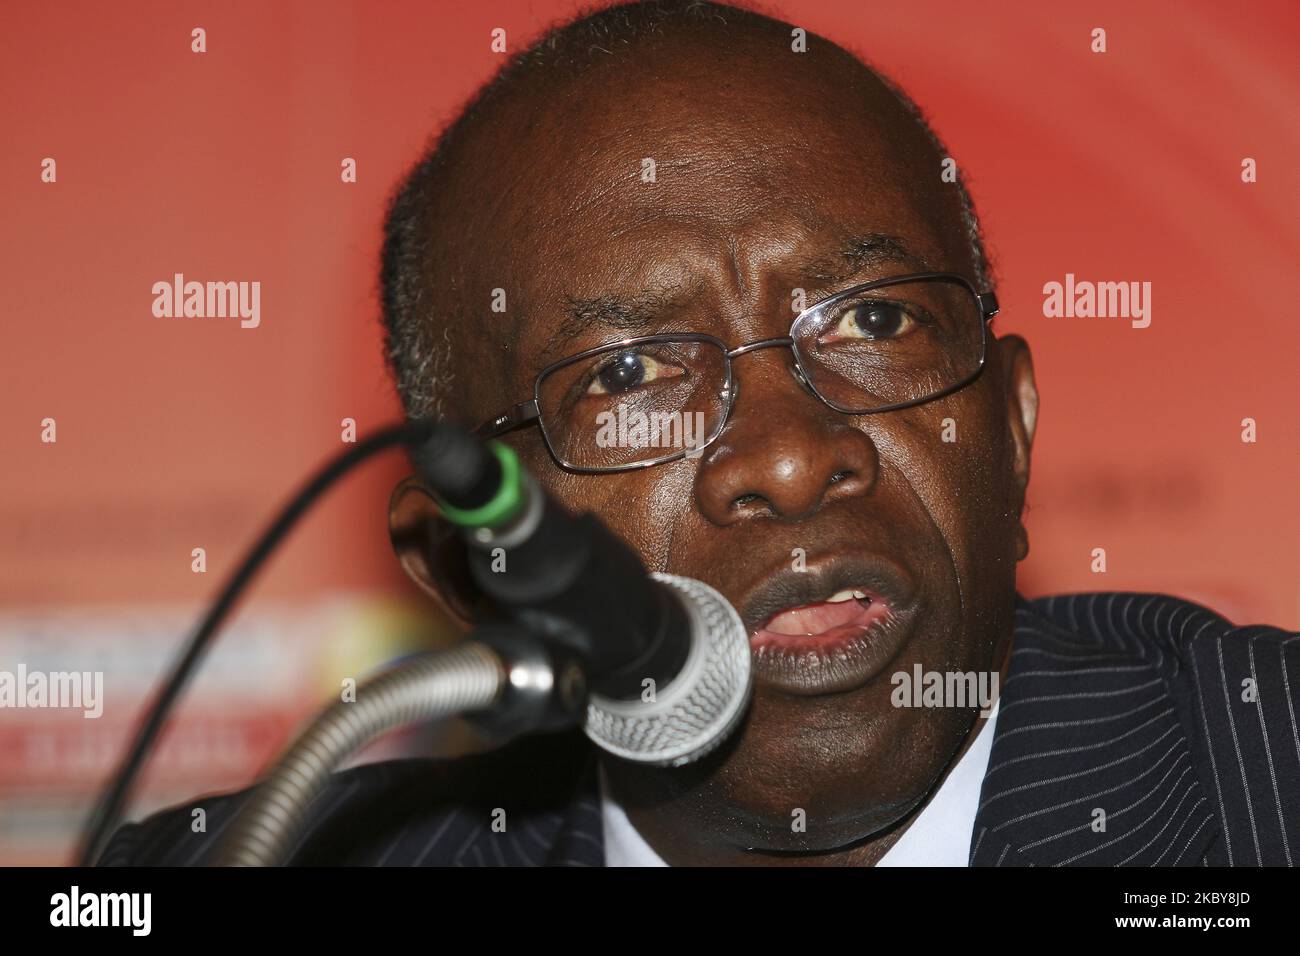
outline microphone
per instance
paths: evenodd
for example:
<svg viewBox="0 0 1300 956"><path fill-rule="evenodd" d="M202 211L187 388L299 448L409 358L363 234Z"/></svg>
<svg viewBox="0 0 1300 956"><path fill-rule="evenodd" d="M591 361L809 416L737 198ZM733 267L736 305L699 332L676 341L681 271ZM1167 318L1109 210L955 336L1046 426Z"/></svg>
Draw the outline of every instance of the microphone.
<svg viewBox="0 0 1300 956"><path fill-rule="evenodd" d="M342 760L380 734L405 724L459 714L499 736L575 724L585 705L584 732L598 746L627 760L662 766L681 766L714 751L736 727L750 699L752 683L748 635L736 611L715 589L689 578L647 573L637 554L592 515L573 516L543 492L507 445L483 442L461 429L441 425L410 449L413 465L438 498L441 509L469 544L470 574L506 619L479 623L469 639L450 651L420 656L359 686L355 703L335 702L300 735L231 823L217 855L219 865L273 865L286 859L301 834L314 801Z"/></svg>
<svg viewBox="0 0 1300 956"><path fill-rule="evenodd" d="M444 517L458 527L468 546L469 571L474 582L505 616L567 651L580 663L590 691L583 730L598 746L627 760L674 767L698 759L722 744L742 717L753 690L748 636L736 610L714 588L692 579L647 571L638 554L592 514L572 515L544 492L509 447L496 441L485 443L460 429L442 428L410 454L418 474L434 490ZM511 725L508 708L498 707L477 718L486 727Z"/></svg>

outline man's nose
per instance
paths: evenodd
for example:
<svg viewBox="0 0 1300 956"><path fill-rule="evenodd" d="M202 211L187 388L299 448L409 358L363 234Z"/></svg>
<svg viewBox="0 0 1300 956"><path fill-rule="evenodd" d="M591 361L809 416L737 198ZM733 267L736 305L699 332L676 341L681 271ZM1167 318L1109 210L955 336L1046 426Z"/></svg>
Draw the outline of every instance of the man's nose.
<svg viewBox="0 0 1300 956"><path fill-rule="evenodd" d="M725 526L748 517L805 518L830 503L868 494L878 477L878 456L874 443L845 416L830 408L801 386L794 373L793 357L786 348L774 348L736 358L733 368L739 391L725 430L705 451L696 476L695 493L699 509L714 525Z"/></svg>

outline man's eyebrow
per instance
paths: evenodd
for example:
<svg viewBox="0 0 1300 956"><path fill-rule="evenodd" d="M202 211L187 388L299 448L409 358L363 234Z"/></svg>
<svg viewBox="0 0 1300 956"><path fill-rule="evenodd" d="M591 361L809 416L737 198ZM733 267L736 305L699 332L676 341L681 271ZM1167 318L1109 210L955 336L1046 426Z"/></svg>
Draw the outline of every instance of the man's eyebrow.
<svg viewBox="0 0 1300 956"><path fill-rule="evenodd" d="M809 279L826 282L836 282L878 270L885 266L900 265L917 272L938 271L928 260L909 249L905 241L899 237L882 233L864 233L846 238L834 252L806 260L798 271Z"/></svg>
<svg viewBox="0 0 1300 956"><path fill-rule="evenodd" d="M569 297L563 318L544 346L540 357L545 363L565 345L597 326L630 335L650 334L649 327L666 313L682 305L689 297L689 289L684 285L667 285L623 294L606 294L590 298Z"/></svg>

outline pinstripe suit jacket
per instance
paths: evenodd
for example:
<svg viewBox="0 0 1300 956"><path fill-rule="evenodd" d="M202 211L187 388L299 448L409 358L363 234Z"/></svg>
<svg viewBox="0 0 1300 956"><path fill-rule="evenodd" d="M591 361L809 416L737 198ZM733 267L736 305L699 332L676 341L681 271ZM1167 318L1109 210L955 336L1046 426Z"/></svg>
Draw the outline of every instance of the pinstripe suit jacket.
<svg viewBox="0 0 1300 956"><path fill-rule="evenodd" d="M1300 636L1265 626L1237 627L1199 605L1162 595L1101 593L1026 600L1017 596L1015 642L970 847L971 865L1293 865L1300 850ZM595 753L578 733L527 738L496 752L450 761L405 760L369 765L339 773L318 802L308 829L291 858L295 865L602 865L604 861ZM194 801L118 830L101 860L102 865L187 865L208 863L225 828L249 791ZM192 832L193 808L206 811L206 833ZM492 831L493 812L505 809L505 832Z"/></svg>

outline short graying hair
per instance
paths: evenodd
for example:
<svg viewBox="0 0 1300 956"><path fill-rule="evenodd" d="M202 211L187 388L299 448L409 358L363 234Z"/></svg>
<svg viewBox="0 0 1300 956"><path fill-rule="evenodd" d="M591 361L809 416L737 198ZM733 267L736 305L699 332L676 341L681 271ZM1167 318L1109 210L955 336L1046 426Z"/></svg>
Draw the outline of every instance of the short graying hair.
<svg viewBox="0 0 1300 956"><path fill-rule="evenodd" d="M701 0L646 0L604 8L553 28L527 49L511 57L430 146L400 184L389 205L385 221L380 280L386 359L408 418L447 415L455 367L451 354L451 325L434 321L432 272L436 272L426 215L453 147L488 103L512 86L519 76L536 68L559 67L578 71L601 55L613 55L615 48L632 46L639 38L662 33L667 24L761 24L769 27L782 21L752 10ZM992 271L975 208L961 173L955 178L964 229L977 283L982 290L993 290ZM853 56L894 94L942 158L950 155L917 104L889 79L857 56Z"/></svg>

